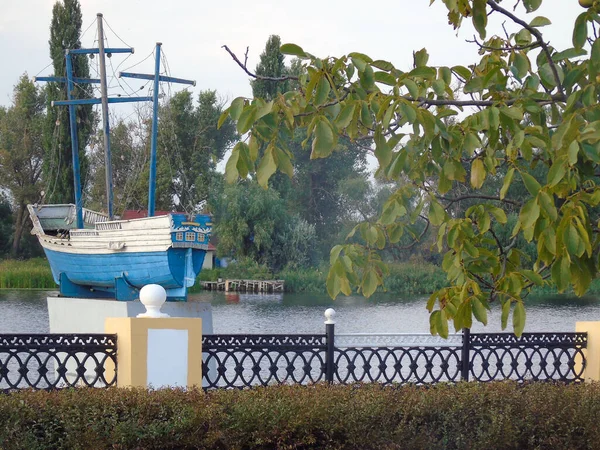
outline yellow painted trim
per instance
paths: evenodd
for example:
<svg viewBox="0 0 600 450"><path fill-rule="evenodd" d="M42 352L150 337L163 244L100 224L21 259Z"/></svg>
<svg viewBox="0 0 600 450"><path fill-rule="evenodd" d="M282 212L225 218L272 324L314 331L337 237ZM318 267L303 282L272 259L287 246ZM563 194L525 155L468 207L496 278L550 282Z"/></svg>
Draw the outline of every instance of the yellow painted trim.
<svg viewBox="0 0 600 450"><path fill-rule="evenodd" d="M584 379L586 382L595 381L600 381L600 322L594 322L589 321L585 322L576 322L576 332L587 332L587 348L583 350L586 360L586 366L584 374ZM580 357L575 360L575 371L577 372L581 369L582 362Z"/></svg>
<svg viewBox="0 0 600 450"><path fill-rule="evenodd" d="M148 330L156 329L188 330L188 364L187 387L202 387L202 318L107 318L105 322L105 333L118 334L117 341L117 366L118 370L117 387L147 387L147 364Z"/></svg>

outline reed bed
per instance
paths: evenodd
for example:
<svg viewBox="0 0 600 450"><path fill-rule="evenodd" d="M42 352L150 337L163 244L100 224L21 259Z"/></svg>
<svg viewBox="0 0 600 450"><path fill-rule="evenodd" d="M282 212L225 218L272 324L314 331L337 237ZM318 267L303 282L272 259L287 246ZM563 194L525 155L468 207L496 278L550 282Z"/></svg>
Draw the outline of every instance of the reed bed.
<svg viewBox="0 0 600 450"><path fill-rule="evenodd" d="M0 260L0 289L55 289L56 287L49 265L46 259L42 258L35 258L27 260Z"/></svg>

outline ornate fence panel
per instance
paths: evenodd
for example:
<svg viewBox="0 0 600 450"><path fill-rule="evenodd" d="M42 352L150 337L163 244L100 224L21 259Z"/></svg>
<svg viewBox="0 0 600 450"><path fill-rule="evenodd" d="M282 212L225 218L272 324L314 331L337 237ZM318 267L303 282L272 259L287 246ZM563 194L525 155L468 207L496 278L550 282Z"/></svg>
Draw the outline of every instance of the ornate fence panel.
<svg viewBox="0 0 600 450"><path fill-rule="evenodd" d="M426 334L342 334L335 336L335 374L334 381L342 383L363 382L379 382L384 384L397 383L434 383L442 381L459 381L461 373L461 355L462 335L451 335L447 340Z"/></svg>
<svg viewBox="0 0 600 450"><path fill-rule="evenodd" d="M104 334L2 334L0 338L0 391L8 391L20 388L51 389L79 386L108 387L116 384L116 368L117 336Z"/></svg>
<svg viewBox="0 0 600 450"><path fill-rule="evenodd" d="M519 338L513 334L504 333L500 334L471 334L468 345L469 355L469 380L486 381L512 379L520 381L531 380L553 380L567 382L582 382L585 366L585 358L583 350L587 345L587 333L525 333Z"/></svg>
<svg viewBox="0 0 600 450"><path fill-rule="evenodd" d="M203 360L204 388L231 387L239 388L252 386L288 383L307 384L325 380L326 362L326 335L204 335L202 344Z"/></svg>

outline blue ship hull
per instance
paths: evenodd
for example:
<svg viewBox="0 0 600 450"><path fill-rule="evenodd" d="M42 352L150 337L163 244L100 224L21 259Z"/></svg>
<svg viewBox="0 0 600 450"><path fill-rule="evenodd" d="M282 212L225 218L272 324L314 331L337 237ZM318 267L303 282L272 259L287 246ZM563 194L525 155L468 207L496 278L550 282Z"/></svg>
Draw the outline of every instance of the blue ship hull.
<svg viewBox="0 0 600 450"><path fill-rule="evenodd" d="M55 282L60 285L61 295L70 296L89 296L90 291L97 296L110 297L120 300L130 300L137 297L138 290L146 284L158 284L166 288L168 300L186 300L187 288L193 285L196 277L202 267L206 253L206 250L187 248L171 248L165 251L106 254L81 254L65 253L44 248L45 252L50 264Z"/></svg>

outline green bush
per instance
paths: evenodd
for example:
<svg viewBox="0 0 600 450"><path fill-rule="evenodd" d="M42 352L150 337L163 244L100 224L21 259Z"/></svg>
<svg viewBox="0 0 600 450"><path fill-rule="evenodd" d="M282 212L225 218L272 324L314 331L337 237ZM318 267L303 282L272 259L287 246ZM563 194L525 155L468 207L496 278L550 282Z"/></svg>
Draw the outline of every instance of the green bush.
<svg viewBox="0 0 600 450"><path fill-rule="evenodd" d="M4 449L56 449L60 448L129 449L187 448L248 449L301 448L390 449L600 449L600 428L596 425L600 412L600 384L561 385L548 383L519 384L504 382L500 383L462 383L455 385L385 387L374 385L328 386L276 386L246 390L221 390L204 394L200 391L124 389L77 389L58 392L24 391L0 396L0 447Z"/></svg>

